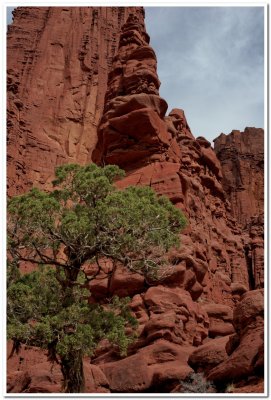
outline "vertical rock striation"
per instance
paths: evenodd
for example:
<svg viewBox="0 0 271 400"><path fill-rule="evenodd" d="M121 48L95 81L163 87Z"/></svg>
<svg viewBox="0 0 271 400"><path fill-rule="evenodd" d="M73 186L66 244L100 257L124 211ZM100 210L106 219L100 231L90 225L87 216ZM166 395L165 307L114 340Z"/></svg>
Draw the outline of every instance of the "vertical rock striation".
<svg viewBox="0 0 271 400"><path fill-rule="evenodd" d="M97 383L93 377L88 392L165 392L178 391L179 383L193 371L205 371L218 383L246 377L263 371L263 289L250 291L263 286L263 174L262 131L248 128L242 133L234 131L228 136L222 134L215 142L215 151L204 137L194 138L182 109L174 109L166 116L167 102L159 96L159 82L155 52L150 46L144 23L144 13L142 7L18 7L15 13L15 20L8 33L8 64L9 190L11 195L24 190L33 183L47 187L55 165L65 162L116 164L126 170L126 177L117 183L120 188L130 185L149 185L159 194L168 196L173 203L185 213L189 224L181 236L181 249L171 250L167 264L156 282L146 281L141 275L129 272L119 265L115 270L105 259L104 271L87 284L91 292L90 302L103 302L103 298L114 295L131 296L131 308L139 323L137 330L138 339L129 349L127 357L122 358L116 350L104 340L91 359L92 377L96 371ZM11 377L10 387L22 387L33 376L28 391L35 390L35 373L23 370L24 366L19 364L18 373ZM92 276L94 265L86 265L84 272ZM54 386L42 383L43 390L56 391ZM259 140L255 144L255 134Z"/></svg>
<svg viewBox="0 0 271 400"><path fill-rule="evenodd" d="M228 199L231 203L232 213L249 237L245 249L250 277L251 287L255 289L260 288L264 286L264 219L263 215L264 211L264 133L263 129L258 128L245 128L244 133L234 129L229 135L222 134L214 140L215 145L214 150L221 163L223 177L222 184Z"/></svg>
<svg viewBox="0 0 271 400"><path fill-rule="evenodd" d="M130 12L143 16L143 7L18 7L14 12L14 22L8 27L7 44L7 60L8 172L8 192L10 196L19 193L35 184L47 187L53 175L55 166L67 162L90 163L92 150L96 143L97 135L96 130L103 108L108 72L111 67L119 36L120 29Z"/></svg>
<svg viewBox="0 0 271 400"><path fill-rule="evenodd" d="M214 140L214 149L217 156L221 163L223 178L222 184L227 196L231 203L232 209L232 213L239 223L244 227L251 222L251 218L263 214L264 198L264 133L263 129L250 128L246 128L243 133L237 130L233 130L229 135L222 134Z"/></svg>

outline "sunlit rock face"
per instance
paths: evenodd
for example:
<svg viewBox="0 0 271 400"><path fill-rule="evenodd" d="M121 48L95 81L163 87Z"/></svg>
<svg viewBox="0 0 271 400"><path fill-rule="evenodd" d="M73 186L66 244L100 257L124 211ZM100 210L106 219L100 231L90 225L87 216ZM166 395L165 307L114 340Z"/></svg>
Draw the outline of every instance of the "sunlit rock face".
<svg viewBox="0 0 271 400"><path fill-rule="evenodd" d="M7 80L8 174L8 194L12 195L20 193L34 185L48 188L56 165L71 162L83 164L90 162L92 152L97 140L97 127L103 110L104 98L107 87L107 75L111 68L119 37L121 27L131 12L143 17L143 7L17 7L14 12L14 22L8 27L7 42Z"/></svg>

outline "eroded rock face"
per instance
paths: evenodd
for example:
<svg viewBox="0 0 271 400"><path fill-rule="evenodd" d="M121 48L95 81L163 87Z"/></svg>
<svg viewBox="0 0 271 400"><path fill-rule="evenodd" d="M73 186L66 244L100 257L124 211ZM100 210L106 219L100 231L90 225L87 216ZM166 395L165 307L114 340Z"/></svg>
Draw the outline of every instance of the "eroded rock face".
<svg viewBox="0 0 271 400"><path fill-rule="evenodd" d="M249 236L245 249L250 275L251 286L253 289L262 288L264 287L264 216L265 215L261 214L255 217L252 217L247 227L247 231Z"/></svg>
<svg viewBox="0 0 271 400"><path fill-rule="evenodd" d="M190 292L194 301L201 297L233 306L231 283L238 283L248 288L249 282L240 230L230 214L230 204L225 197L225 193L221 184L222 177L221 166L209 142L204 137L194 138L185 117L183 110L173 109L166 118L167 103L159 96L159 81L156 71L156 59L153 49L148 45L149 39L141 20L131 14L122 29L118 51L114 59L112 70L109 75L104 112L98 130L98 143L93 155L93 161L97 163L116 164L125 169L128 176L118 184L119 188L131 185L149 185L158 193L168 196L174 204L185 212L190 225L182 236L183 245L173 258L174 265L182 265L178 284ZM174 278L170 281L174 286ZM144 85L140 84L144 79Z"/></svg>
<svg viewBox="0 0 271 400"><path fill-rule="evenodd" d="M214 150L221 163L223 177L222 184L232 208L232 213L248 236L246 248L246 254L250 278L250 285L253 290L264 286L264 219L263 215L264 209L264 133L263 129L258 128L245 128L244 133L234 129L229 135L222 134L213 142L215 143Z"/></svg>
<svg viewBox="0 0 271 400"><path fill-rule="evenodd" d="M143 7L17 7L14 13L14 22L8 27L7 44L7 57L8 175L8 192L11 196L30 188L33 184L47 188L54 173L55 166L63 163L74 162L84 164L91 161L91 154L97 139L97 126L103 110L104 98L107 86L107 76L111 67L119 37L120 29L131 11L143 19Z"/></svg>
<svg viewBox="0 0 271 400"><path fill-rule="evenodd" d="M228 381L231 379L234 381L252 375L262 374L264 367L263 346L264 304L263 289L247 292L234 310L234 325L237 332L235 338L231 340L226 348L229 357L223 362L211 370L207 378L215 381Z"/></svg>
<svg viewBox="0 0 271 400"><path fill-rule="evenodd" d="M147 163L151 155L155 153L164 154L169 146L169 137L163 118L167 109L167 103L158 96L160 83L156 71L156 56L153 50L149 45L149 37L146 32L144 24L135 14L130 14L122 28L117 55L114 57L112 70L109 75L107 93L106 91L104 113L98 129L98 145L93 154L93 161L98 163L117 164L123 168L130 169L134 166Z"/></svg>
<svg viewBox="0 0 271 400"><path fill-rule="evenodd" d="M102 364L102 369L106 376L113 392L120 392L124 393L135 392L145 392L150 389L159 392L168 392L179 381L186 378L193 370L188 366L187 361L192 349L191 347L180 346L165 340L157 340L154 344L140 349L137 353L122 360L111 363Z"/></svg>
<svg viewBox="0 0 271 400"><path fill-rule="evenodd" d="M200 372L202 371L207 372L216 366L227 360L228 356L226 349L226 345L229 340L229 336L226 336L210 340L201 346L199 346L190 356L188 362L190 366L192 366L195 371Z"/></svg>
<svg viewBox="0 0 271 400"><path fill-rule="evenodd" d="M7 375L7 392L12 393L58 393L62 391L62 385L63 377L61 371L60 365L55 363L53 364L47 360L47 356L45 351L35 347L26 346L22 346L20 352L9 359L7 363L8 374ZM84 362L85 388L85 393L110 393L109 384L107 378L99 367L89 363L89 359L85 359ZM7 354L10 354L12 346L9 341L7 348Z"/></svg>
<svg viewBox="0 0 271 400"><path fill-rule="evenodd" d="M132 301L131 307L139 323L137 344L131 347L129 358L117 361L114 353L107 352L93 360L98 363L107 362L106 373L116 391L123 391L124 387L132 391L150 391L156 388L146 360L138 356L162 340L180 347L191 345L199 348L191 355L189 363L197 370L214 371L230 359L227 349L238 328L232 311L242 297L249 295L252 284L247 248L251 249L252 243L248 235L244 235L223 185L223 173L220 162L209 142L203 137L194 138L188 124L183 110L174 109L166 116L167 103L159 97L159 82L156 72L156 59L153 51L148 44L148 37L141 22L131 15L122 29L118 53L114 59L113 68L109 76L104 112L98 130L98 142L92 159L99 164L115 163L127 171L126 177L117 183L119 189L131 185L146 185L151 187L159 194L165 195L188 216L189 225L181 235L182 246L169 254L169 264L174 267L149 289L142 289L135 296L132 290L137 278L131 286ZM130 371L126 382L120 377L126 368ZM203 366L204 356L208 357L208 365ZM140 72L146 81L141 85ZM251 370L247 369L242 376L250 374ZM137 371L131 366L140 365ZM259 245L255 238L254 244L255 248ZM95 297L95 289L91 292Z"/></svg>
<svg viewBox="0 0 271 400"><path fill-rule="evenodd" d="M64 92L55 84L56 78L52 79L60 104L67 102L67 106L60 108L61 120L49 109L44 121L58 132L65 127L75 133L68 137L56 132L53 139L59 137L57 148L46 140L43 151L40 145L42 139L26 127L17 143L11 141L10 149L25 149L19 153L12 152L10 157L25 163L21 169L10 169L10 176L16 190L20 190L32 181L45 185L52 173L52 165L62 162L75 161L84 163L91 160L100 164L116 164L126 170L127 176L116 184L121 188L136 184L151 186L158 194L167 196L187 217L188 225L181 235L181 247L169 252L168 263L155 282L151 282L118 266L113 270L112 265L105 260L104 271L86 283L91 293L90 302L102 302L104 297L119 296L131 296L131 310L138 321L137 340L129 349L127 357L122 358L115 347L103 340L91 360L90 375L94 380L88 381L88 392L171 392L193 371L209 373L209 377L217 382L231 380L235 372L243 368L242 374L237 372L236 379L245 379L256 372L262 375L263 361L263 332L262 291L249 290L263 285L263 220L259 213L246 224L246 233L240 223L244 215L235 211L236 204L242 203L244 196L232 199L225 184L224 162L231 174L226 158L218 157L208 141L202 137L194 138L182 109L174 109L166 116L167 102L159 96L159 81L156 70L156 57L146 32L141 8L113 8L107 9L85 7L83 11L75 6L74 11L57 7L62 23L75 20L80 22L79 34L83 35L85 27L91 21L91 35L86 39L83 54L79 53L80 68L74 67L79 63L77 59L65 69ZM21 119L17 117L26 105L43 110L41 103L16 102L16 81L20 87L25 80L21 76L10 82L11 114L11 132L16 132L16 126L27 118L23 110ZM238 146L241 159L249 160L248 151L243 154L243 139L233 133L237 145L222 135L215 145L223 155L223 145L234 155L234 146ZM77 137L77 118L82 116L80 103L88 87L91 107L86 124L81 118L79 125L88 131L89 136ZM28 370L10 377L11 388L31 387ZM60 51L66 53L68 48L78 48L54 30L54 43L63 43ZM108 39L105 56L94 57L92 52L96 42L93 37L104 43ZM34 159L37 150L46 169L39 163L35 175L27 169ZM260 204L263 199L259 196L247 215L264 210ZM113 42L123 22L117 51L113 59ZM86 278L94 276L96 265L85 265ZM45 17L45 7L37 15L43 18L45 28L54 14ZM110 32L101 34L102 27L112 24ZM111 67L106 94L105 73ZM22 8L18 8L18 17L29 19L29 14L21 15ZM77 87L68 82L88 82ZM255 171L261 172L255 156ZM244 352L250 345L248 362ZM39 29L50 38L47 28ZM52 88L43 92L46 99ZM34 62L29 67L39 69ZM27 177L20 181L23 171ZM66 99L61 99L61 93L65 93ZM96 145L96 128L97 124L98 140ZM41 375L46 381L47 372ZM17 186L16 182L22 182L22 187ZM59 69L58 77L64 72ZM37 364L45 362L38 359ZM103 108L103 115L98 125Z"/></svg>
<svg viewBox="0 0 271 400"><path fill-rule="evenodd" d="M232 205L232 212L239 223L243 226L250 222L251 217L263 214L264 198L264 176L263 172L264 166L264 133L263 129L258 128L246 128L243 133L237 130L233 130L229 135L222 134L214 140L214 149L217 156L221 163L223 178L222 184Z"/></svg>
<svg viewBox="0 0 271 400"><path fill-rule="evenodd" d="M192 301L190 294L185 290L178 288L169 288L165 286L159 285L154 287L150 287L142 297L149 318L145 322L142 334L139 338L145 338L145 343L149 343L159 338L165 338L171 342L178 344L184 344L199 345L208 335L209 320L207 314L199 304Z"/></svg>

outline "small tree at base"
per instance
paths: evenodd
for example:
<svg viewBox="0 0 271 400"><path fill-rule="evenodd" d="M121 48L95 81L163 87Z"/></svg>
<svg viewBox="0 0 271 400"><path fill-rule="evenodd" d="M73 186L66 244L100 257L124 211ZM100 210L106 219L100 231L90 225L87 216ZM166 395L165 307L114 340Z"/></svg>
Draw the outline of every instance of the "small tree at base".
<svg viewBox="0 0 271 400"><path fill-rule="evenodd" d="M27 278L21 278L10 286L8 292L8 300L10 304L9 323L9 335L15 342L34 343L49 350L52 360L59 354L64 380L64 387L67 392L79 392L83 390L84 382L82 363L82 356L93 349L101 338L106 336L109 340L119 343L124 351L129 341L125 333L125 317L132 323L127 311L127 307L115 302L114 307L117 313L89 305L84 301L81 286L78 280L81 269L86 262L97 264L97 271L90 279L94 279L102 268L101 260L108 259L112 261L114 270L117 264L121 264L131 271L153 277L165 260L165 254L172 246L179 246L179 233L185 225L185 217L165 196L158 197L150 187L129 187L119 191L113 183L115 179L124 176L124 172L115 166L98 167L94 164L83 167L73 164L67 164L56 169L56 179L53 184L58 188L49 193L34 189L23 195L12 198L8 204L8 247L9 259L13 263L24 261L54 267L48 272L39 272L39 278L33 273ZM40 290L46 287L49 293L58 293L47 297L48 308L42 311L39 307L33 310L32 303L39 302L38 283L39 279L45 279L46 283ZM17 312L17 318L12 318L12 308L19 306L19 290L30 310L23 318ZM98 309L105 314L106 327L98 329L99 334L93 338L94 318ZM53 303L57 311L55 317L49 311ZM23 279L28 279L28 287ZM91 306L91 319L88 320ZM62 327L66 320L68 326ZM63 336L59 336L59 328ZM57 336L51 332L58 332Z"/></svg>
<svg viewBox="0 0 271 400"><path fill-rule="evenodd" d="M88 290L82 289L79 285L73 288L72 302L67 302L67 293L63 292L62 288L55 278L55 271L50 267L43 267L31 273L20 277L9 284L7 292L8 296L7 309L8 322L7 327L8 338L14 340L13 352L18 350L20 343L39 347L48 350L48 359L53 362L60 363L63 379L63 391L70 393L84 392L83 355L91 356L101 339L106 339L119 346L121 354L125 354L129 344L133 341L134 337L126 334L126 327L136 327L137 322L130 314L128 304L128 298L122 299L114 298L105 307L97 304L91 305L87 301L89 294ZM79 284L83 274L79 273Z"/></svg>

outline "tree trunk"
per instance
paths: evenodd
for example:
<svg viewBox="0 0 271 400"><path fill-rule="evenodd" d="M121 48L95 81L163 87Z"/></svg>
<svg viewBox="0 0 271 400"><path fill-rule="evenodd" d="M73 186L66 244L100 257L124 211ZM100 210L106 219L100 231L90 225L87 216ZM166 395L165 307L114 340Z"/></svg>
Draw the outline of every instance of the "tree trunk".
<svg viewBox="0 0 271 400"><path fill-rule="evenodd" d="M61 358L61 369L63 376L64 380L63 385L63 391L66 393L80 393L84 392L85 387L85 383L83 367L83 359L81 351L75 351Z"/></svg>

